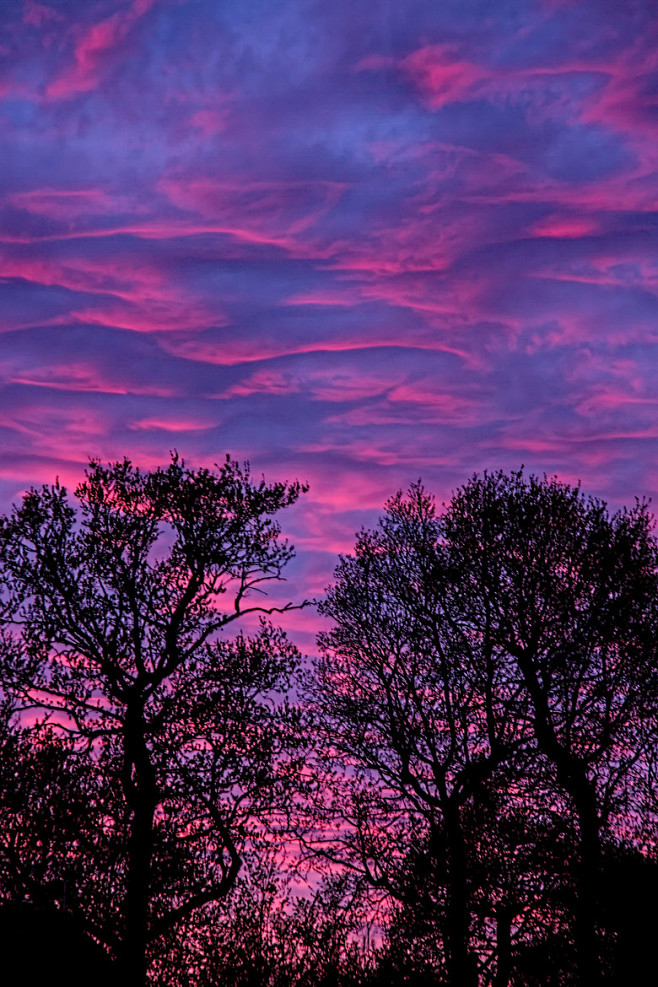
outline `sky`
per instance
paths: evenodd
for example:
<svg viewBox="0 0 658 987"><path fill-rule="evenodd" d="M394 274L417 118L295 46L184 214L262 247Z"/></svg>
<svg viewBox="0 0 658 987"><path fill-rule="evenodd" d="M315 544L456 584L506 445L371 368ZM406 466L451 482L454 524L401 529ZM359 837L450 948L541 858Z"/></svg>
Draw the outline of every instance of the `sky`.
<svg viewBox="0 0 658 987"><path fill-rule="evenodd" d="M356 529L373 522L387 497L419 478L442 499L477 470L518 467L559 476L618 506L658 492L658 9L653 0L163 0L3 0L0 13L0 505L4 511L25 488L59 478L73 487L89 458L130 458L145 469L165 463L174 448L193 465L246 457L258 476L307 480L311 489L287 522L300 556L295 578L307 596L322 592L339 552L351 549Z"/></svg>

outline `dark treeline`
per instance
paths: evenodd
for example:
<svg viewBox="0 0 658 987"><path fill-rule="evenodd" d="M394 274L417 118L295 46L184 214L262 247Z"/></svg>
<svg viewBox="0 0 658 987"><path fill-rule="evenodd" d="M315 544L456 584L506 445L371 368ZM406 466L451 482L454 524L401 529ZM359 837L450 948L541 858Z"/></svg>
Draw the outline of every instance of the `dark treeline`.
<svg viewBox="0 0 658 987"><path fill-rule="evenodd" d="M0 525L0 936L31 982L62 968L69 984L88 982L185 987L391 987L398 984L461 987L592 987L647 982L652 969L658 871L658 551L646 503L611 515L604 504L559 481L500 472L474 476L440 509L420 484L390 499L378 527L359 533L353 554L341 558L320 610L318 658L304 660L271 618L302 604L275 604L265 591L280 582L293 551L281 537L277 516L304 492L302 485L257 481L231 458L214 470L191 469L175 456L166 468L144 473L127 461L106 466L93 461L73 500L59 484L30 491Z"/></svg>

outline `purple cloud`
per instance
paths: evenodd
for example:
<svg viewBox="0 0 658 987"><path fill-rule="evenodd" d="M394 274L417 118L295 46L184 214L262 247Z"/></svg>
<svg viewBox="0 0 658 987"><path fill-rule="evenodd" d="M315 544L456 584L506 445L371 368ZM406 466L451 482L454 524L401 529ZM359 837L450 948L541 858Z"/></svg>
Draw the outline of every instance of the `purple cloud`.
<svg viewBox="0 0 658 987"><path fill-rule="evenodd" d="M174 447L194 462L213 462L230 450L269 475L307 478L312 490L291 525L301 552L298 574L319 592L339 551L393 490L421 476L444 497L475 468L526 466L576 480L617 504L656 491L658 270L658 20L648 0L625 4L596 0L503 0L494 7L480 0L313 4L282 0L228 6L205 0L93 0L87 3L27 1L3 6L0 83L0 248L1 494L6 505L24 486L60 475L73 484L88 455L132 456L148 465L163 461Z"/></svg>

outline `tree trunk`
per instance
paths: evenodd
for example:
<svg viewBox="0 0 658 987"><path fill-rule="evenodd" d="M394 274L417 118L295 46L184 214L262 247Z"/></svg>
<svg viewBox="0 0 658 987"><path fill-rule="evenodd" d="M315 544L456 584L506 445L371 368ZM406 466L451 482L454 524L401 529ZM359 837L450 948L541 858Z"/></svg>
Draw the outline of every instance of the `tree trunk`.
<svg viewBox="0 0 658 987"><path fill-rule="evenodd" d="M579 981L582 987L597 987L602 981L601 960L597 934L600 895L601 851L599 831L600 827L595 795L589 780L583 770L572 773L569 793L574 801L578 818L580 834L580 857L578 871L576 925L576 946L578 963Z"/></svg>
<svg viewBox="0 0 658 987"><path fill-rule="evenodd" d="M597 931L598 926L602 859L600 839L600 821L596 791L581 761L566 750L555 738L552 751L544 750L556 765L558 782L574 803L579 829L579 856L576 873L575 943L578 975L577 982L583 987L598 987L602 981L601 959Z"/></svg>
<svg viewBox="0 0 658 987"><path fill-rule="evenodd" d="M458 806L449 805L444 813L446 829L448 854L448 869L445 929L446 963L451 987L479 987L475 959L470 949L470 915L468 904L466 853Z"/></svg>
<svg viewBox="0 0 658 987"><path fill-rule="evenodd" d="M533 707L535 736L539 749L555 765L558 783L574 802L580 835L580 858L577 871L577 894L575 920L575 942L578 970L578 983L583 987L598 987L602 977L600 956L597 941L597 924L601 862L600 831L600 820L596 790L589 778L584 763L562 744L555 731L550 712L548 696L537 675L534 657L523 651L511 649L516 654Z"/></svg>
<svg viewBox="0 0 658 987"><path fill-rule="evenodd" d="M511 973L511 926L512 912L509 906L501 902L496 905L496 972L492 987L508 987Z"/></svg>
<svg viewBox="0 0 658 987"><path fill-rule="evenodd" d="M156 802L154 773L145 739L145 721L143 707L140 703L127 708L124 732L124 766L123 787L132 815L128 845L127 874L123 921L123 939L120 962L123 987L145 987L147 968L146 949L148 940L151 866L153 851L153 824Z"/></svg>

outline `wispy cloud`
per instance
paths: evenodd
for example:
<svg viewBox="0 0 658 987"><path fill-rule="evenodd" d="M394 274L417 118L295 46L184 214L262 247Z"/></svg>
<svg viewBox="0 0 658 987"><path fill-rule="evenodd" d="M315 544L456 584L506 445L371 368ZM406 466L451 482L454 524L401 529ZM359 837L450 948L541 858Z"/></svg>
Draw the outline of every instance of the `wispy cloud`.
<svg viewBox="0 0 658 987"><path fill-rule="evenodd" d="M421 475L444 496L476 468L520 465L561 475L619 503L655 491L658 442L657 338L658 312L658 19L651 3L614 4L590 0L501 0L484 15L479 2L337 0L330 5L285 1L222 5L210 0L26 0L2 6L0 83L0 278L2 490L5 496L56 474L71 477L89 455L131 455L148 464L163 460L173 446L195 461L211 462L230 450L271 475L297 475L313 484L298 532L307 570L321 584L332 554L394 489Z"/></svg>

